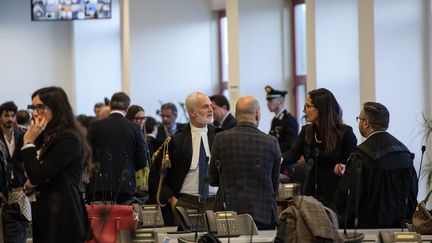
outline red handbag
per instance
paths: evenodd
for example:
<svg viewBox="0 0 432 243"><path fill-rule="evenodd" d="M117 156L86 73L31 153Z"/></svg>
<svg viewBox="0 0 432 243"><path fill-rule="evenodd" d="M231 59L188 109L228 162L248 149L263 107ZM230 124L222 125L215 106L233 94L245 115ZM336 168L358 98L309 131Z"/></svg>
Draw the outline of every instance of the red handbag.
<svg viewBox="0 0 432 243"><path fill-rule="evenodd" d="M86 205L87 211L91 222L91 226L93 234L93 239L86 243L114 243L118 242L117 238L120 232L124 230L130 231L135 230L138 222L138 215L135 214L132 206L128 205Z"/></svg>

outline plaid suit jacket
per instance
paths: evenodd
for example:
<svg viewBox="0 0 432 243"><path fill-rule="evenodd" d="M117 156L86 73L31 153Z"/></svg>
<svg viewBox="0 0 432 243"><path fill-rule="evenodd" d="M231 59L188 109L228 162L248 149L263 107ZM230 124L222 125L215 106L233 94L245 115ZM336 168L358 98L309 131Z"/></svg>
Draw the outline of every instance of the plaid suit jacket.
<svg viewBox="0 0 432 243"><path fill-rule="evenodd" d="M223 203L225 198L227 210L235 211L240 214L249 213L254 219L254 221L265 224L273 224L277 222L276 197L280 167L281 153L277 139L260 131L254 124L241 122L235 127L217 134L213 142L210 166L209 169L209 181L211 186L219 186L215 201L214 210L217 211L223 210Z"/></svg>

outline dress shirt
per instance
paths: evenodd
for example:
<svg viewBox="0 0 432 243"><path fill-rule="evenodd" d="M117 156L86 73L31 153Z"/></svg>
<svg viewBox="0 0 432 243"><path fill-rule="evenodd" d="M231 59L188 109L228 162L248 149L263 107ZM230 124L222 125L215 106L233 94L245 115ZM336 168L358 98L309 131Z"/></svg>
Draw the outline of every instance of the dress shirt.
<svg viewBox="0 0 432 243"><path fill-rule="evenodd" d="M4 133L4 136L6 143L7 148L10 156L12 157L15 149L15 136L13 130L12 132L12 138L10 142L9 141L6 135Z"/></svg>
<svg viewBox="0 0 432 243"><path fill-rule="evenodd" d="M207 134L208 129L207 126L200 128L195 127L191 124L192 150L192 157L190 169L183 182L182 188L181 189L181 193L183 193L195 195L199 195L199 172L198 167L199 161L200 147L201 139L203 142L205 151L208 158L210 158L210 152ZM215 195L215 189L211 187L209 189L209 195ZM209 163L210 159L206 162Z"/></svg>

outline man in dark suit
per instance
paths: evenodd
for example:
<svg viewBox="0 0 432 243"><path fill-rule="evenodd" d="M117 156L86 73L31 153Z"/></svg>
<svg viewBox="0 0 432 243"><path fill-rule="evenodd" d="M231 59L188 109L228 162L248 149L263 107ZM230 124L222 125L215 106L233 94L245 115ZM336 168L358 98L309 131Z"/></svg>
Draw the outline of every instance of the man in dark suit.
<svg viewBox="0 0 432 243"><path fill-rule="evenodd" d="M89 139L92 146L95 164L95 175L92 179L91 191L89 195L91 198L94 192L95 197L91 200L105 200L112 201L116 200L119 203L129 200L136 189L135 172L143 168L146 162L145 148L143 135L138 125L130 121L125 118L126 111L130 103L130 98L123 92L118 92L113 95L110 101L110 105L111 113L107 118L96 121L91 125L89 133Z"/></svg>
<svg viewBox="0 0 432 243"><path fill-rule="evenodd" d="M236 105L236 117L238 121L238 125L231 129L218 133L214 139L209 170L209 179L210 185L219 187L214 204L214 210L217 211L225 210L223 205L226 204L226 210L231 210L241 214L247 213L252 216L259 229L275 229L277 218L276 195L278 187L279 170L281 159L281 153L277 139L262 132L257 128L260 120L260 107L258 101L252 96L240 97Z"/></svg>
<svg viewBox="0 0 432 243"><path fill-rule="evenodd" d="M194 92L187 96L185 104L190 118L190 123L185 126L182 130L173 136L169 146L169 154L171 161L171 168L168 168L164 183L161 192L161 203L169 202L172 208L179 205L184 206L190 205L189 202L193 204L204 201L210 196L215 194L216 190L209 187L205 180L210 155L210 151L215 133L212 125L213 121L213 111L209 97L201 92ZM208 205L202 205L204 208Z"/></svg>
<svg viewBox="0 0 432 243"><path fill-rule="evenodd" d="M156 138L159 142L161 145L167 137L167 136L172 135L173 135L178 131L185 125L181 123L176 123L177 116L178 112L176 107L175 104L169 102L164 104L161 107L161 114L162 123L158 128L158 132L156 136Z"/></svg>
<svg viewBox="0 0 432 243"><path fill-rule="evenodd" d="M7 148L6 158L7 164L6 171L9 176L10 182L9 189L21 187L24 185L25 180L23 163L21 157L21 148L23 145L23 135L15 126L16 119L17 107L14 102L10 101L4 103L0 105L0 117L1 121L0 126L0 139Z"/></svg>
<svg viewBox="0 0 432 243"><path fill-rule="evenodd" d="M235 117L231 114L230 109L230 105L226 97L222 95L214 95L209 98L212 102L212 106L214 113L214 125L218 128L217 132L229 129L234 127L237 125L237 121Z"/></svg>
<svg viewBox="0 0 432 243"><path fill-rule="evenodd" d="M295 117L290 114L284 107L285 97L288 91L276 90L269 86L266 86L265 89L266 93L267 105L270 111L274 112L275 116L272 120L271 124L271 128L269 134L277 138L282 152L288 151L295 143L297 139L299 130L299 126L297 121Z"/></svg>

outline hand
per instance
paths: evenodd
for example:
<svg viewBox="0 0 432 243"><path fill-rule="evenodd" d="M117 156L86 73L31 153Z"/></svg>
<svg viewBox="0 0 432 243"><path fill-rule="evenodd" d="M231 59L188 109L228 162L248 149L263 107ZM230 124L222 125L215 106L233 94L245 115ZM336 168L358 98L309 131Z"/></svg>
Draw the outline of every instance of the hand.
<svg viewBox="0 0 432 243"><path fill-rule="evenodd" d="M345 166L346 165L339 163L335 165L334 169L334 173L337 175L342 176L344 174L345 170Z"/></svg>
<svg viewBox="0 0 432 243"><path fill-rule="evenodd" d="M42 133L45 128L47 124L47 121L45 117L44 117L40 120L36 119L31 121L31 124L25 134L23 138L24 144L33 143L34 143L38 136Z"/></svg>
<svg viewBox="0 0 432 243"><path fill-rule="evenodd" d="M172 209L175 209L176 203L177 205L178 199L174 196L172 196L169 200L170 205Z"/></svg>
<svg viewBox="0 0 432 243"><path fill-rule="evenodd" d="M34 185L30 182L31 181L27 179L24 185L24 189L26 190L30 190L36 186Z"/></svg>

